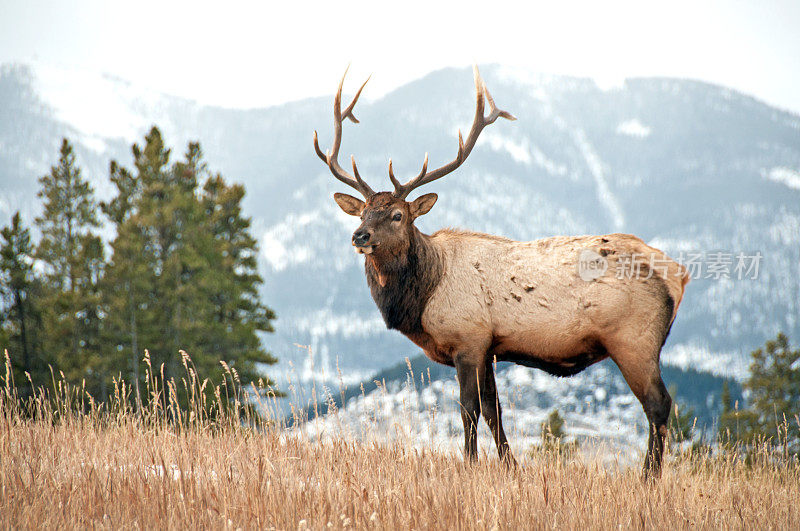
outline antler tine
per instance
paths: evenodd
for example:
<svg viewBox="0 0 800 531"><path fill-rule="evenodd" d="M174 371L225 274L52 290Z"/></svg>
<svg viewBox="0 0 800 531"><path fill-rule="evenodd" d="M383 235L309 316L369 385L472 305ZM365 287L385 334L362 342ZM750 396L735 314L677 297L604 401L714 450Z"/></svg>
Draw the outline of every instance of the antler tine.
<svg viewBox="0 0 800 531"><path fill-rule="evenodd" d="M359 88L349 106L347 107L341 117L350 119L354 123L360 123L358 119L351 113L358 100L360 96L362 91L367 83L371 78L371 73L370 75Z"/></svg>
<svg viewBox="0 0 800 531"><path fill-rule="evenodd" d="M353 123L359 123L352 111L369 78L363 83L344 112L341 111L341 100L344 81L349 69L349 64L339 83L334 100L334 137L331 149L323 153L319 146L317 132L314 130L314 147L318 157L325 162L336 179L359 191L366 199L375 193L360 176L357 170L354 157L351 156L355 178L340 166L338 162L338 155L341 144L342 130L342 125L345 118L349 118Z"/></svg>
<svg viewBox="0 0 800 531"><path fill-rule="evenodd" d="M484 94L486 87L478 69L477 64L473 64L473 72L476 94L476 105L475 118L470 133L474 129L474 125L480 121L483 121L484 117Z"/></svg>
<svg viewBox="0 0 800 531"><path fill-rule="evenodd" d="M371 190L367 184L361 177L358 171L355 159L353 155L351 155L351 159L353 171L356 181L363 187L367 187L365 188Z"/></svg>
<svg viewBox="0 0 800 531"><path fill-rule="evenodd" d="M440 178L452 172L464 162L471 152L480 134L485 127L493 123L500 117L512 120L516 119L513 115L497 108L493 99L480 75L477 65L473 67L476 94L476 108L473 123L465 142L460 131L458 133L458 151L455 159L445 165L427 173L427 153L421 173L404 184L400 184L395 178L393 174L390 160L390 178L395 188L394 196L404 199L415 189ZM489 102L489 115L485 117L485 101Z"/></svg>
<svg viewBox="0 0 800 531"><path fill-rule="evenodd" d="M488 125L495 122L498 117L502 117L511 121L515 121L518 119L516 117L506 111L498 109L495 104L493 99L488 89L484 83L483 89L487 100L490 106L490 113L486 120L486 125Z"/></svg>
<svg viewBox="0 0 800 531"><path fill-rule="evenodd" d="M412 181L415 182L423 178L427 174L427 170L429 155L426 151L425 155L422 168L420 172ZM390 179L396 190L401 188L404 186L395 178L393 171L393 167L391 157L389 163L389 175Z"/></svg>
<svg viewBox="0 0 800 531"><path fill-rule="evenodd" d="M417 178L419 179L420 178L424 177L427 172L428 160L428 152L426 152L424 157L423 166L420 173Z"/></svg>
<svg viewBox="0 0 800 531"><path fill-rule="evenodd" d="M323 153L319 146L318 141L318 137L317 132L318 131L314 130L313 137L314 146L317 156L321 159L327 164L327 157L325 153Z"/></svg>
<svg viewBox="0 0 800 531"><path fill-rule="evenodd" d="M402 187L401 183L395 178L393 171L393 165L391 157L389 160L389 178L396 190Z"/></svg>

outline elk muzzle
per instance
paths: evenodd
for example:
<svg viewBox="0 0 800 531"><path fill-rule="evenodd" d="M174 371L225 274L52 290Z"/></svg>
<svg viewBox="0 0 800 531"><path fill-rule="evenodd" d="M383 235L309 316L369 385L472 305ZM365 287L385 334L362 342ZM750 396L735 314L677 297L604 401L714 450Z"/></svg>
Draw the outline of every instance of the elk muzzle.
<svg viewBox="0 0 800 531"><path fill-rule="evenodd" d="M356 250L360 254L371 254L374 248L377 244L371 241L372 231L369 229L360 228L355 231L352 237L352 243Z"/></svg>

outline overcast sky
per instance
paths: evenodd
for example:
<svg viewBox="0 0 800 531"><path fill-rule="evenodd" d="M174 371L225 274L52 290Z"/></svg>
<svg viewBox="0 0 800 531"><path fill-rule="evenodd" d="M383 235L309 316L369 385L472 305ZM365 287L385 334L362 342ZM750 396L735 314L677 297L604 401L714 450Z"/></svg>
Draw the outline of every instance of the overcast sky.
<svg viewBox="0 0 800 531"><path fill-rule="evenodd" d="M353 83L372 71L374 77L366 97L373 98L440 67L495 62L546 73L590 76L610 85L625 77L657 75L694 78L725 85L755 96L771 104L800 113L800 2L794 0L751 2L608 2L595 0L571 2L437 2L433 0L384 3L378 1L264 2L75 1L0 0L0 62L24 62L34 59L54 65L105 72L163 92L230 107L264 106L332 92L346 64L352 61Z"/></svg>

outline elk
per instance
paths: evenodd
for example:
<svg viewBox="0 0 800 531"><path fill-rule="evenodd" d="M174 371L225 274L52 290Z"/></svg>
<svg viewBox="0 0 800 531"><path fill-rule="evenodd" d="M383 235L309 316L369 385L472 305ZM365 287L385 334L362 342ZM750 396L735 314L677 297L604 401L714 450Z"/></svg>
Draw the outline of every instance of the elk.
<svg viewBox="0 0 800 531"><path fill-rule="evenodd" d="M398 330L423 350L432 361L455 367L460 393L461 414L464 427L466 462L476 461L478 419L483 414L497 446L500 459L512 466L516 464L504 432L494 373L494 362L506 361L537 368L557 376L571 376L610 356L644 409L650 428L644 467L644 477L659 475L672 400L660 376L660 353L675 318L689 277L684 267L633 235L623 234L547 238L524 242L471 231L444 229L427 236L414 226L415 219L428 213L438 199L434 192L406 201L411 192L456 170L470 155L483 129L500 118L516 120L511 114L497 108L476 67L474 73L476 104L474 120L465 141L459 130L457 156L450 162L429 172L427 153L419 174L402 185L395 176L390 158L388 172L395 191L374 192L361 176L352 156L352 175L338 163L344 119L359 123L352 111L367 81L359 88L350 104L341 111L343 76L334 100L334 135L332 147L323 154L314 131L314 149L336 179L360 192L364 200L337 192L333 199L346 214L360 217L361 223L351 236L356 252L365 255L365 272L369 288L388 328ZM586 253L601 266L590 275L580 275L579 267ZM612 274L627 264L638 274Z"/></svg>

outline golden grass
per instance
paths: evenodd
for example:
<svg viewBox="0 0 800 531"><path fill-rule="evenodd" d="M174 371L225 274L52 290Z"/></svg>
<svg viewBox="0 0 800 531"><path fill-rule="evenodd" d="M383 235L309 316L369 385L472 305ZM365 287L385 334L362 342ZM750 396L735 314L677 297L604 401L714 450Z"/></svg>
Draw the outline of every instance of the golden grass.
<svg viewBox="0 0 800 531"><path fill-rule="evenodd" d="M125 405L124 393L105 409L89 407L82 413L72 413L64 396L78 397L78 391L62 388L62 399L36 398L38 404L23 411L16 403L8 383L0 396L0 525L4 528L48 527L167 528L373 528L392 529L673 528L800 528L800 472L796 465L770 464L766 458L748 466L732 457L669 460L659 481L644 483L637 469L611 468L578 459L563 462L556 456L523 457L520 469L508 472L494 457L482 457L478 465L466 466L458 455L416 451L402 445L366 445L351 439L314 442L261 421L253 423L231 418L178 423L157 389L138 412Z"/></svg>

